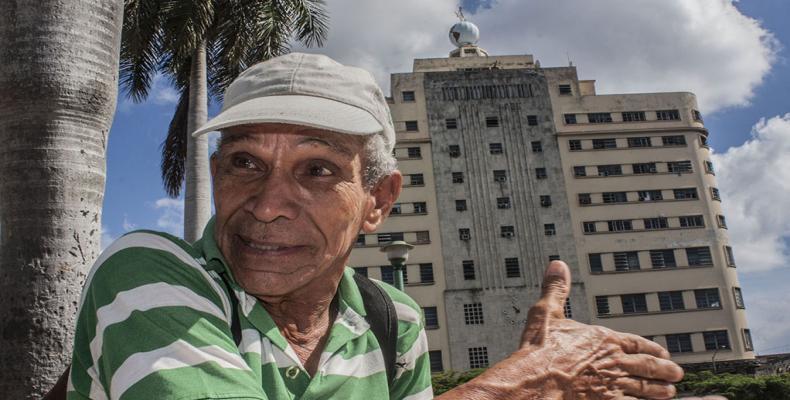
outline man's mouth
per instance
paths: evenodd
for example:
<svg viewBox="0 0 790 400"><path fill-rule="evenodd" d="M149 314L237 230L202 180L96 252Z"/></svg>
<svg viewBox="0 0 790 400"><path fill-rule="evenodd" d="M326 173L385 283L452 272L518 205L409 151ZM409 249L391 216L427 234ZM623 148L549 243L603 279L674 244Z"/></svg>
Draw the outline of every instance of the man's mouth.
<svg viewBox="0 0 790 400"><path fill-rule="evenodd" d="M237 236L239 240L249 251L265 255L279 256L280 255L289 255L302 250L305 246L292 244L272 242L259 242L250 240L240 236Z"/></svg>

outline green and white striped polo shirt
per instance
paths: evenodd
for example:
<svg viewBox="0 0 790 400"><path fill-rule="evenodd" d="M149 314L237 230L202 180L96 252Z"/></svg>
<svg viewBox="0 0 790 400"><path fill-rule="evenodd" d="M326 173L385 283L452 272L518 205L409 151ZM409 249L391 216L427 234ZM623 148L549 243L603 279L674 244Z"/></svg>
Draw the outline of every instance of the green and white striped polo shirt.
<svg viewBox="0 0 790 400"><path fill-rule="evenodd" d="M234 310L219 274L225 272L225 263L213 240L213 219L206 228L203 238L193 246L175 237L163 233L140 231L127 234L108 247L95 263L83 290L77 323L71 373L68 388L68 399L386 399L429 399L433 397L424 325L419 306L405 294L388 285L378 282L392 298L398 315L397 372L392 389L388 385L383 356L378 343L365 318L365 309L351 269L347 267L339 286L339 311L320 359L318 371L311 377L261 304L232 283L240 310ZM235 344L230 330L231 312L237 312L242 328L242 340L239 346Z"/></svg>

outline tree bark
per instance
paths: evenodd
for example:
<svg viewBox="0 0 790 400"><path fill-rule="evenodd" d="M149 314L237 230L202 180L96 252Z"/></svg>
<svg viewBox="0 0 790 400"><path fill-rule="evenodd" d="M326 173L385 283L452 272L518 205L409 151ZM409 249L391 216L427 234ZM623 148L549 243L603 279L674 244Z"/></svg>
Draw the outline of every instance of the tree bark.
<svg viewBox="0 0 790 400"><path fill-rule="evenodd" d="M123 0L1 0L0 5L0 165L0 326L0 397L12 399L40 398L51 386L70 361L75 319L81 288L88 269L100 251L101 210L105 183L105 157L108 134L116 104L118 69Z"/></svg>
<svg viewBox="0 0 790 400"><path fill-rule="evenodd" d="M193 55L190 74L189 103L187 130L188 134L185 173L184 238L188 242L194 242L202 236L202 232L211 215L211 190L208 154L208 134L193 139L192 134L207 122L207 80L206 47L204 40L198 47Z"/></svg>

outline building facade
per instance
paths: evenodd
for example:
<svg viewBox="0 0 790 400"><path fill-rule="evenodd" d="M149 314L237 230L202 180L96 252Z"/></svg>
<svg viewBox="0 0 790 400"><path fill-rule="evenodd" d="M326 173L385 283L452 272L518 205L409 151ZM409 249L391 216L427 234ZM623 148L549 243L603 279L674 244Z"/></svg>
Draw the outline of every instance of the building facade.
<svg viewBox="0 0 790 400"><path fill-rule="evenodd" d="M543 269L551 259L562 259L571 267L574 280L565 315L578 320L644 336L666 347L679 363L753 358L751 336L746 324L744 306L707 142L708 135L692 93L660 93L596 95L594 81L579 80L575 66L543 68L530 56L491 56L472 41L465 41L446 58L414 60L413 72L391 75L391 110L398 137L395 153L405 177L400 203L378 235L361 235L350 262L371 277L391 281L391 271L378 246L392 240L405 240L416 245L409 259L406 290L425 310L433 370L486 367L516 350L528 307L539 297Z"/></svg>

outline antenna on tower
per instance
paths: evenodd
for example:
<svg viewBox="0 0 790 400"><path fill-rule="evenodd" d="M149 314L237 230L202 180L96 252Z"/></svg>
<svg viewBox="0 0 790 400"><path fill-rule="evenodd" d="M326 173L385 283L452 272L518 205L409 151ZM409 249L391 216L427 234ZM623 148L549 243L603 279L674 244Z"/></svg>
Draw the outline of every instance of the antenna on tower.
<svg viewBox="0 0 790 400"><path fill-rule="evenodd" d="M570 57L569 52L566 52L566 56L568 60L568 64L570 68L571 67L573 66L573 63Z"/></svg>
<svg viewBox="0 0 790 400"><path fill-rule="evenodd" d="M459 6L457 11L455 13L457 17L458 17L460 21L465 21L465 17L463 13L463 10L461 6Z"/></svg>

